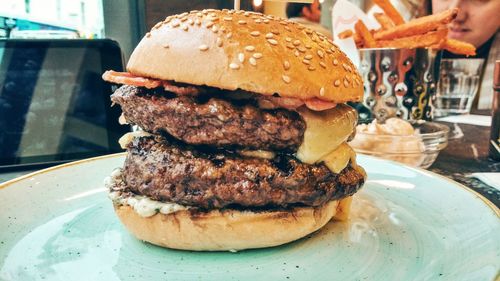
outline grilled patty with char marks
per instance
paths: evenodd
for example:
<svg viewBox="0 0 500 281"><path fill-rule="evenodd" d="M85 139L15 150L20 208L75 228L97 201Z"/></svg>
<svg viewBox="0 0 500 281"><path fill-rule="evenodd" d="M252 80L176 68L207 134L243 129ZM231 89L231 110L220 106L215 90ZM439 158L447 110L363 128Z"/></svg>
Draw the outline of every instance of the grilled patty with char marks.
<svg viewBox="0 0 500 281"><path fill-rule="evenodd" d="M217 97L217 94L205 95L177 95L167 92L161 92L139 87L125 85L116 90L111 97L112 101L120 105L127 121L137 125L146 131L155 134L166 133L186 143L196 145L209 145L219 147L243 147L249 149L278 150L296 151L302 142L306 126L305 122L297 112L284 109L263 110L252 104L245 104L237 105L238 101L230 101Z"/></svg>
<svg viewBox="0 0 500 281"><path fill-rule="evenodd" d="M128 189L135 194L144 195L156 200L209 209L231 206L254 207L286 207L292 205L319 206L329 201L343 198L355 193L364 184L364 177L362 173L349 164L340 174L333 173L323 164L315 164L311 165L302 163L290 155L279 155L272 159L248 158L226 151L205 151L199 147L194 148L172 140L156 137L136 137L128 146L128 152L124 167L123 178Z"/></svg>

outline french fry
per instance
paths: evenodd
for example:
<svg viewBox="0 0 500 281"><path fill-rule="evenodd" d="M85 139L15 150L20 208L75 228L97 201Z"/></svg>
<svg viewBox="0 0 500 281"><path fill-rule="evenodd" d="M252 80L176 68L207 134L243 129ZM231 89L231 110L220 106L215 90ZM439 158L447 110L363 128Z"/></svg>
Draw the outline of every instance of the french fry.
<svg viewBox="0 0 500 281"><path fill-rule="evenodd" d="M391 19L385 14L383 13L374 13L374 16L381 26L382 30L386 30L391 28L395 26Z"/></svg>
<svg viewBox="0 0 500 281"><path fill-rule="evenodd" d="M476 55L476 50L475 46L469 43L453 39L451 39L447 38L441 45L441 47L453 53L458 54L469 55L471 56Z"/></svg>
<svg viewBox="0 0 500 281"><path fill-rule="evenodd" d="M395 48L406 48L410 49L424 47L430 47L439 44L444 41L447 35L448 30L445 28L436 31L432 31L425 34L422 34L405 37L397 38L389 40L383 40L377 41L378 47Z"/></svg>
<svg viewBox="0 0 500 281"><path fill-rule="evenodd" d="M366 48L373 48L377 47L377 44L372 35L364 23L360 20L358 20L355 25L355 29L356 33L357 34L361 37L362 45Z"/></svg>
<svg viewBox="0 0 500 281"><path fill-rule="evenodd" d="M398 25L391 14L390 10L395 8L386 0L373 0L377 4L383 8L386 14L382 13L374 13L374 16L381 26L380 30L369 30L363 22L358 20L354 27L354 32L351 30L345 30L338 35L342 39L352 37L358 49L359 48L394 48L407 49L422 48L445 49L453 53L467 55L476 55L476 48L469 43L447 38L448 31L447 24L457 17L458 12L457 8L452 9L436 14L415 19Z"/></svg>
<svg viewBox="0 0 500 281"><path fill-rule="evenodd" d="M399 13L395 8L390 2L389 0L374 0L373 2L381 8L385 13L392 21L395 25L400 25L404 23L405 22L401 15Z"/></svg>
<svg viewBox="0 0 500 281"><path fill-rule="evenodd" d="M350 37L353 36L353 31L348 29L349 30L345 30L339 33L338 36L339 39L345 39Z"/></svg>
<svg viewBox="0 0 500 281"><path fill-rule="evenodd" d="M377 32L373 37L377 40L387 40L395 38L406 37L414 35L423 34L437 29L449 23L456 17L458 13L458 9L456 8L454 9L450 9L437 14L421 17L401 25L398 25L394 27L384 31Z"/></svg>

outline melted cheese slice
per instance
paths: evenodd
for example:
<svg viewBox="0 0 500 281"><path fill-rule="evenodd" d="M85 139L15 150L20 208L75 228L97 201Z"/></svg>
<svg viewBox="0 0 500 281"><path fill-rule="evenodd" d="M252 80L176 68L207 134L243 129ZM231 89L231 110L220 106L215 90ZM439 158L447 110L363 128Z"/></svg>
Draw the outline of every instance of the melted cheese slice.
<svg viewBox="0 0 500 281"><path fill-rule="evenodd" d="M350 163L348 162L352 160L353 163L355 163L355 158L356 156L354 150L348 145L345 142L340 145L336 149L326 156L321 159L324 163L332 172L338 174Z"/></svg>
<svg viewBox="0 0 500 281"><path fill-rule="evenodd" d="M302 163L312 164L321 161L325 156L329 155L348 139L354 130L357 123L357 113L352 107L342 104L338 104L335 108L319 112L310 110L306 108L299 108L298 111L304 119L307 127L304 133L304 139L302 144L297 151L296 156Z"/></svg>

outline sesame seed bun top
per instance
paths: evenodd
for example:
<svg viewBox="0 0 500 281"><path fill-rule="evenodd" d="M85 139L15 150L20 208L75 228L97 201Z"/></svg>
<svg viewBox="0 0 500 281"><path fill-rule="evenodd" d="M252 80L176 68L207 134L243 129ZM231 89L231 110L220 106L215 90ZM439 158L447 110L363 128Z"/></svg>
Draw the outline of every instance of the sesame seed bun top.
<svg viewBox="0 0 500 281"><path fill-rule="evenodd" d="M304 100L313 98L340 103L351 101L360 101L363 95L362 79L356 68L345 54L335 45L324 36L299 24L269 15L251 12L227 10L202 10L168 17L154 26L141 41L132 54L126 69L134 75L199 85L204 85L231 90L241 89L266 95L278 94L283 97L298 98Z"/></svg>

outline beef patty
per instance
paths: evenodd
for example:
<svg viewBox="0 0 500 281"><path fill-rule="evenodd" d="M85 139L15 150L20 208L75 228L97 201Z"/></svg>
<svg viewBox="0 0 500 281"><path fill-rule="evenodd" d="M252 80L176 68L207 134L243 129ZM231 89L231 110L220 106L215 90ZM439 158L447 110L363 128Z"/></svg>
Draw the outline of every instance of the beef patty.
<svg viewBox="0 0 500 281"><path fill-rule="evenodd" d="M111 97L112 101L120 105L127 121L138 125L146 131L155 134L167 133L184 142L196 145L211 145L221 147L244 147L249 149L282 150L296 151L302 142L304 133L306 127L305 122L300 115L296 112L283 109L267 110L260 109L256 106L251 104L239 105L224 99L189 95L176 95L166 92L159 93L143 88L125 85L119 88Z"/></svg>
<svg viewBox="0 0 500 281"><path fill-rule="evenodd" d="M195 206L208 209L230 206L273 207L285 207L292 205L318 206L332 200L344 198L356 192L364 182L364 175L350 165L338 174L333 173L323 164L310 165L301 163L290 155L279 155L270 160L259 158L245 158L226 151L203 151L199 146L195 149L177 142L168 141L159 137L140 137L129 144L123 175L127 188L134 193L147 196L155 200Z"/></svg>

